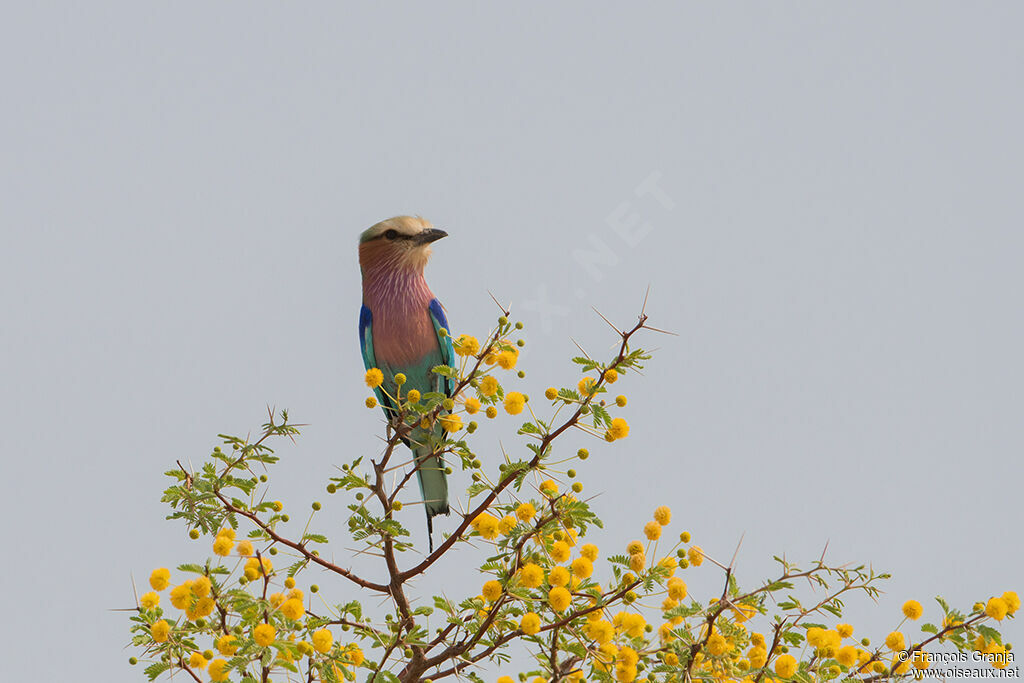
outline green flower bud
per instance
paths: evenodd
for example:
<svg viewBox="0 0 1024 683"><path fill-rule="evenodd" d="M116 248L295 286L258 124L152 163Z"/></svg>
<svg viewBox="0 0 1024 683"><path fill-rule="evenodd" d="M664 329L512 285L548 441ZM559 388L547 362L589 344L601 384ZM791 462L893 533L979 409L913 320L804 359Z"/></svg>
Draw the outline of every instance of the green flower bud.
<svg viewBox="0 0 1024 683"><path fill-rule="evenodd" d="M197 529L191 529L189 532L189 537L193 540L195 540L199 538L201 534L199 530Z"/></svg>
<svg viewBox="0 0 1024 683"><path fill-rule="evenodd" d="M589 456L589 451L585 448L580 448L577 453L577 456L582 460L586 460Z"/></svg>
<svg viewBox="0 0 1024 683"><path fill-rule="evenodd" d="M314 501L311 506L314 511L319 511L322 507L321 503L317 501Z"/></svg>
<svg viewBox="0 0 1024 683"><path fill-rule="evenodd" d="M329 494L334 494L337 490L337 486L332 483L327 485L326 489Z"/></svg>
<svg viewBox="0 0 1024 683"><path fill-rule="evenodd" d="M567 472L567 476L570 478L574 478L577 476L577 472L573 469L569 469Z"/></svg>

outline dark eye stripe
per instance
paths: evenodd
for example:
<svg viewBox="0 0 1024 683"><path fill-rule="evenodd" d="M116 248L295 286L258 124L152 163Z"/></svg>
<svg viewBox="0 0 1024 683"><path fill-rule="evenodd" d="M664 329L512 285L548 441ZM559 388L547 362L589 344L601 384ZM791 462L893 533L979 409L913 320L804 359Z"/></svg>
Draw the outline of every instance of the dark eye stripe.
<svg viewBox="0 0 1024 683"><path fill-rule="evenodd" d="M377 237L390 240L394 240L398 239L403 240L410 240L413 236L402 234L393 229L389 229Z"/></svg>

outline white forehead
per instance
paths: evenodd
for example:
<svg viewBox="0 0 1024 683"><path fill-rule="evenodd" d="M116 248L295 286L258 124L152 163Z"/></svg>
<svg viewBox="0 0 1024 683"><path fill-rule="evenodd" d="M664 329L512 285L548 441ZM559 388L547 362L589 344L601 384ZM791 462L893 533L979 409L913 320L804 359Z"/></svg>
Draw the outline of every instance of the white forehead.
<svg viewBox="0 0 1024 683"><path fill-rule="evenodd" d="M410 236L418 234L433 227L429 221L420 217L404 216L397 216L378 223L366 230L361 237L361 241L365 241L376 238L389 230L394 230L400 234Z"/></svg>

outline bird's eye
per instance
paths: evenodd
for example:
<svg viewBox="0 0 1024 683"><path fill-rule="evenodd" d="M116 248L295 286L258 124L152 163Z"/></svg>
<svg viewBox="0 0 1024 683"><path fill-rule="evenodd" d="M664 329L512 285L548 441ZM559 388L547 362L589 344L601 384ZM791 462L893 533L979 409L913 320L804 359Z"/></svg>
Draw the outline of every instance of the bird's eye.
<svg viewBox="0 0 1024 683"><path fill-rule="evenodd" d="M397 231L393 229L389 229L384 233L384 237L389 240L394 240L398 235Z"/></svg>

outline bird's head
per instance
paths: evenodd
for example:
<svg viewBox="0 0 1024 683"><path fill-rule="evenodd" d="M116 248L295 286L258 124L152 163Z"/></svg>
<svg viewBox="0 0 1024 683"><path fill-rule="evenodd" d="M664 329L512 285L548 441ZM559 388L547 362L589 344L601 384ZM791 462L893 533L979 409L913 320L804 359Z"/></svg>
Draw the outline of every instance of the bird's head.
<svg viewBox="0 0 1024 683"><path fill-rule="evenodd" d="M362 268L385 266L420 271L424 268L431 254L431 243L448 235L445 231L433 227L430 222L420 217L398 216L378 223L363 232L360 237L359 252L360 264Z"/></svg>

